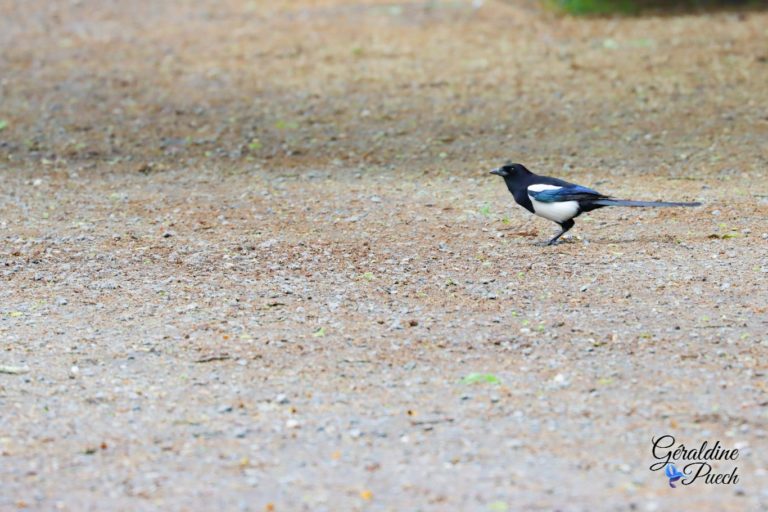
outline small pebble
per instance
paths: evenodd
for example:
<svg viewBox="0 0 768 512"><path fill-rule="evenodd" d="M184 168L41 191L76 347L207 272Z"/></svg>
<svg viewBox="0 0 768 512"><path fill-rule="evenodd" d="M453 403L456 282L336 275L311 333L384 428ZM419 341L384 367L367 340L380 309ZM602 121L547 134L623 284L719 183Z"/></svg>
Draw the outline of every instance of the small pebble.
<svg viewBox="0 0 768 512"><path fill-rule="evenodd" d="M563 374L557 374L553 379L553 383L557 386L563 388L567 387L571 384L569 382Z"/></svg>

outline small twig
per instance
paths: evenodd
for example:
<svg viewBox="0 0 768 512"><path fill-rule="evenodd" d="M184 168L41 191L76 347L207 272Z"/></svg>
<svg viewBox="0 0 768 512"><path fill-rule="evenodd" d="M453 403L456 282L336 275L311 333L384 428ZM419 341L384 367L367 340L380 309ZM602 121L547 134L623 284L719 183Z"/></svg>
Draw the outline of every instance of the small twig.
<svg viewBox="0 0 768 512"><path fill-rule="evenodd" d="M411 426L418 426L433 425L443 423L451 423L455 420L452 418L441 418L443 419L423 420L415 420L411 421Z"/></svg>
<svg viewBox="0 0 768 512"><path fill-rule="evenodd" d="M197 363L204 363L216 361L222 361L231 359L230 355L226 353L222 353L220 354L213 354L202 357L194 361Z"/></svg>
<svg viewBox="0 0 768 512"><path fill-rule="evenodd" d="M768 406L768 401L764 401L764 402L755 403L751 404L742 404L741 407L743 409L757 407L764 407Z"/></svg>
<svg viewBox="0 0 768 512"><path fill-rule="evenodd" d="M15 375L27 373L30 371L30 367L23 366L25 367L0 365L0 374L8 374Z"/></svg>

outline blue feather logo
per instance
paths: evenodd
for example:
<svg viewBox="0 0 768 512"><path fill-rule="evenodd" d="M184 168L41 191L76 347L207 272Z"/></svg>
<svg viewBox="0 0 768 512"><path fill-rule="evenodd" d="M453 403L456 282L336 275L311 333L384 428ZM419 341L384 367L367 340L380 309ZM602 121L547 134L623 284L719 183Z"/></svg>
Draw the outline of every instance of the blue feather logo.
<svg viewBox="0 0 768 512"><path fill-rule="evenodd" d="M676 468L675 465L670 463L665 468L665 475L669 480L669 484L671 488L676 488L673 482L680 480L685 475Z"/></svg>

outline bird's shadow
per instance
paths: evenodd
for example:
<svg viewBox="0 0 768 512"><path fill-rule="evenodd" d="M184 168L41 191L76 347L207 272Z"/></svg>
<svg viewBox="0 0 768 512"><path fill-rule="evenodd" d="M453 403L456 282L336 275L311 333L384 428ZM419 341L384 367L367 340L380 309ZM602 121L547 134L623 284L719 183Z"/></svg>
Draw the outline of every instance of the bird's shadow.
<svg viewBox="0 0 768 512"><path fill-rule="evenodd" d="M695 238L687 237L684 239L674 237L670 235L665 235L661 236L648 236L617 238L592 238L588 239L584 238L579 239L575 238L562 239L550 246L548 240L536 242L532 244L539 247L580 246L599 245L597 246L612 245L641 244L656 243L672 244L677 245L682 242L693 242Z"/></svg>

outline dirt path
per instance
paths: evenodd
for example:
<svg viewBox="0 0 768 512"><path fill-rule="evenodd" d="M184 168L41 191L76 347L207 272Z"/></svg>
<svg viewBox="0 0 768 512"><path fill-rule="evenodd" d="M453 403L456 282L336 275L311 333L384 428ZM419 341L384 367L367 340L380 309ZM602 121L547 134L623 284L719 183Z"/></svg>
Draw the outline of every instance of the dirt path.
<svg viewBox="0 0 768 512"><path fill-rule="evenodd" d="M305 0L281 8L270 2L86 2L0 2L0 223L0 510L491 510L765 510L768 506L766 351L768 319L768 143L768 14L759 12L616 20L555 19L523 3L430 2L393 4ZM579 237L554 249L535 246L555 229L515 206L499 179L485 172L506 157L624 198L702 200L697 210L603 210L581 219L573 233ZM651 472L651 439L667 433L692 447L706 440L739 450L739 484L669 488L662 474Z"/></svg>

